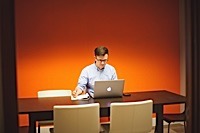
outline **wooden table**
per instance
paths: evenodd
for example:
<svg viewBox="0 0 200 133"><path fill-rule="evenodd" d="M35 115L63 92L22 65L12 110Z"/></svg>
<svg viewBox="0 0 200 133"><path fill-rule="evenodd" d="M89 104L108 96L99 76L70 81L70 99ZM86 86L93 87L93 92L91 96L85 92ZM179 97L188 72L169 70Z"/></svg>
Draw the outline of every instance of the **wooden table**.
<svg viewBox="0 0 200 133"><path fill-rule="evenodd" d="M84 100L72 101L70 97L65 97L45 98L19 98L18 101L18 113L21 114L28 114L29 118L29 133L36 133L36 121L41 120L52 120L53 118L53 106L56 105L76 105L83 104L96 103L100 103L100 115L101 117L110 115L110 103L115 102L130 102L151 99L153 100L153 112L156 113L156 127L155 132L158 133L163 133L163 111L164 105L174 104L185 103L186 101L186 97L181 95L177 94L164 90L160 90L158 91L151 91L137 92L133 92L132 91L131 96L124 96L121 98L112 98L94 99Z"/></svg>

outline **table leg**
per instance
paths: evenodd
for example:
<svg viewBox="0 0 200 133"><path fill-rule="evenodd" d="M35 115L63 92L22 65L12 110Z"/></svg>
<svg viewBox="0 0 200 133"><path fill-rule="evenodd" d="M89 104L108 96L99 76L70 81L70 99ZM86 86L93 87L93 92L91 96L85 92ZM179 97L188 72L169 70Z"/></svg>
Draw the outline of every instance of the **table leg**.
<svg viewBox="0 0 200 133"><path fill-rule="evenodd" d="M157 105L155 109L156 117L156 122L155 133L163 133L163 105Z"/></svg>
<svg viewBox="0 0 200 133"><path fill-rule="evenodd" d="M30 113L29 116L29 133L36 133L36 125L33 114Z"/></svg>

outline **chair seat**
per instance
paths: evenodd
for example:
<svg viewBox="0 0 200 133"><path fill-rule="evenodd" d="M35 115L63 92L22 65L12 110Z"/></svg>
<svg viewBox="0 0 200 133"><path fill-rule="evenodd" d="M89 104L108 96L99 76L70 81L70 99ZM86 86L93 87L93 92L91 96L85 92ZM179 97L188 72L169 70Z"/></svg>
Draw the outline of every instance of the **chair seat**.
<svg viewBox="0 0 200 133"><path fill-rule="evenodd" d="M164 114L163 117L164 120L169 123L172 122L185 121L185 114L183 113L179 114L181 113L176 113L174 114Z"/></svg>
<svg viewBox="0 0 200 133"><path fill-rule="evenodd" d="M50 120L46 121L38 121L38 124L41 126L53 125L53 120Z"/></svg>

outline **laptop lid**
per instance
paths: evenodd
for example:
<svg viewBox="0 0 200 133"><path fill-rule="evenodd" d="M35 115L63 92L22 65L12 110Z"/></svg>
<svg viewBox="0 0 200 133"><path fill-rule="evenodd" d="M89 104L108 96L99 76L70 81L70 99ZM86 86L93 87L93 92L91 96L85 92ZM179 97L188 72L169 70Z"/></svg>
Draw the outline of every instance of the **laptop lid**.
<svg viewBox="0 0 200 133"><path fill-rule="evenodd" d="M125 80L123 79L119 79L117 80L107 80L99 81L95 81L94 86L94 94L90 95L94 98L105 98L118 97L122 97L124 88L124 84Z"/></svg>

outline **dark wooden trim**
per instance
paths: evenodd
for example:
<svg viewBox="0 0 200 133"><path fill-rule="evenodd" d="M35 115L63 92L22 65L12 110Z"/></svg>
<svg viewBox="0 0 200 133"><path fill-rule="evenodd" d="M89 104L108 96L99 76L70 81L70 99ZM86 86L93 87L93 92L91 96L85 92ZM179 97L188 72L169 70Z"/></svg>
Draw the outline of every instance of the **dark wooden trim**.
<svg viewBox="0 0 200 133"><path fill-rule="evenodd" d="M197 0L186 0L186 75L187 73L186 85L187 91L186 89L187 101L187 113L186 111L187 117L187 132L190 133L195 133L200 132L200 128L199 124L200 120L199 110L200 106L200 67L199 63L200 59L200 47L199 49L200 41L200 2Z"/></svg>
<svg viewBox="0 0 200 133"><path fill-rule="evenodd" d="M15 48L15 34L14 7L14 0L0 0L0 21L1 19L0 26L1 26L0 33L0 43L1 49L0 47L1 53L0 59L1 61L1 70L0 74L1 78L0 84L1 82L1 90L0 88L1 94L1 109L3 117L1 120L2 126L3 124L1 132L6 133L17 133L19 132L18 123L18 113L17 98L16 77L16 69Z"/></svg>

